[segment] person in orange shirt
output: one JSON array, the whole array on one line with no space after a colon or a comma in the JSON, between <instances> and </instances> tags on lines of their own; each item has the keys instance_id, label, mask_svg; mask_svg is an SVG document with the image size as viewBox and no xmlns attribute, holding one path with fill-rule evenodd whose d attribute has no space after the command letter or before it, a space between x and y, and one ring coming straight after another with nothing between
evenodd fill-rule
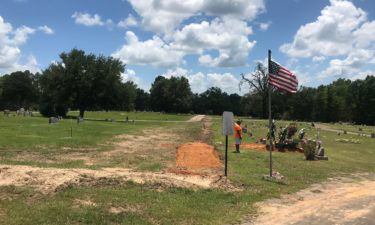
<instances>
[{"instance_id":1,"label":"person in orange shirt","mask_svg":"<svg viewBox=\"0 0 375 225\"><path fill-rule=\"evenodd\" d=\"M240 145L242 141L242 127L239 125L241 125L241 121L239 120L238 119L234 126L235 145L236 147L236 153L240 153Z\"/></svg>"}]
</instances>

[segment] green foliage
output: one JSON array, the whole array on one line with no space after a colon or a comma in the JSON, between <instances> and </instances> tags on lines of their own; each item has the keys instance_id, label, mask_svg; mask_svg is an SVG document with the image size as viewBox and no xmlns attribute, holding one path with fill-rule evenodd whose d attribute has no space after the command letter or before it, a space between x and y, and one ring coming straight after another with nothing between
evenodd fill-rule
<instances>
[{"instance_id":1,"label":"green foliage","mask_svg":"<svg viewBox=\"0 0 375 225\"><path fill-rule=\"evenodd\" d=\"M150 103L150 94L139 88L136 89L136 94L135 105L135 109L138 111L147 111L151 110Z\"/></svg>"},{"instance_id":2,"label":"green foliage","mask_svg":"<svg viewBox=\"0 0 375 225\"><path fill-rule=\"evenodd\" d=\"M312 140L303 140L299 143L301 143L302 148L304 151L304 153L306 160L314 160L315 158L316 152L315 152L317 144L316 141Z\"/></svg>"},{"instance_id":3,"label":"green foliage","mask_svg":"<svg viewBox=\"0 0 375 225\"><path fill-rule=\"evenodd\" d=\"M155 80L151 87L150 91L151 105L153 110L156 111L174 112L186 113L190 111L191 106L192 102L192 94L188 80L184 77L176 77L166 78L161 76L157 76Z\"/></svg>"},{"instance_id":4,"label":"green foliage","mask_svg":"<svg viewBox=\"0 0 375 225\"><path fill-rule=\"evenodd\" d=\"M53 114L58 114L65 111L60 109L71 108L80 110L80 116L83 117L85 110L92 108L101 108L106 110L117 107L121 99L126 99L120 94L129 94L130 84L121 84L121 73L124 72L124 65L118 60L110 57L98 56L91 54L86 55L82 50L73 49L70 53L63 53L60 55L61 61L55 64L51 64L43 73L41 77L41 81L42 95L41 100L42 108L41 113L45 115Z\"/></svg>"},{"instance_id":5,"label":"green foliage","mask_svg":"<svg viewBox=\"0 0 375 225\"><path fill-rule=\"evenodd\" d=\"M16 110L20 108L30 109L31 108L36 108L38 101L38 95L39 97L38 88L38 75L34 75L27 70L23 72L20 71L12 73L9 75L4 75L1 79L1 93L0 91L2 102L2 107L7 109Z\"/></svg>"}]
</instances>

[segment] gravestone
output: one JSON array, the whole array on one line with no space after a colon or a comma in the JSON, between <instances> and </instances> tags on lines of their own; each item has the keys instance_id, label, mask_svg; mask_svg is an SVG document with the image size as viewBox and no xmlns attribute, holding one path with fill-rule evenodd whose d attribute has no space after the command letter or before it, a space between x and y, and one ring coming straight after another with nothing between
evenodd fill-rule
<instances>
[{"instance_id":1,"label":"gravestone","mask_svg":"<svg viewBox=\"0 0 375 225\"><path fill-rule=\"evenodd\" d=\"M82 117L78 116L77 119L77 124L83 123L84 121L84 119Z\"/></svg>"},{"instance_id":2,"label":"gravestone","mask_svg":"<svg viewBox=\"0 0 375 225\"><path fill-rule=\"evenodd\" d=\"M24 115L25 111L25 109L24 108L20 108L18 111L18 115Z\"/></svg>"},{"instance_id":3,"label":"gravestone","mask_svg":"<svg viewBox=\"0 0 375 225\"><path fill-rule=\"evenodd\" d=\"M10 113L10 110L4 110L4 116L5 116L9 117Z\"/></svg>"},{"instance_id":4,"label":"gravestone","mask_svg":"<svg viewBox=\"0 0 375 225\"><path fill-rule=\"evenodd\" d=\"M49 120L49 124L53 124L58 123L59 119L56 117L50 117Z\"/></svg>"}]
</instances>

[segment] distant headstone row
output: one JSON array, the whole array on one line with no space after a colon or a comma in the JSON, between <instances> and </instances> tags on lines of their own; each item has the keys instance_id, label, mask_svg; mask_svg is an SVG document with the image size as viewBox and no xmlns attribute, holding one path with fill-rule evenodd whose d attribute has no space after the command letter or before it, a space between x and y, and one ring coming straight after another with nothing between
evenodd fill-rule
<instances>
[{"instance_id":1,"label":"distant headstone row","mask_svg":"<svg viewBox=\"0 0 375 225\"><path fill-rule=\"evenodd\" d=\"M24 108L20 108L22 109L17 110L15 115L12 116L18 115L16 116L33 116L32 112L28 110L24 110ZM11 111L9 110L4 110L4 116L8 116L7 117L11 116Z\"/></svg>"}]
</instances>

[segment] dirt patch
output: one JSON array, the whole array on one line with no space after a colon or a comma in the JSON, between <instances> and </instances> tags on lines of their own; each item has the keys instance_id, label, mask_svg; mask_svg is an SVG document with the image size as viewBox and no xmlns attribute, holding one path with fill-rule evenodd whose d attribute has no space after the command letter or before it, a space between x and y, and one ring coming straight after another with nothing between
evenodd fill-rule
<instances>
[{"instance_id":1,"label":"dirt patch","mask_svg":"<svg viewBox=\"0 0 375 225\"><path fill-rule=\"evenodd\" d=\"M160 162L169 166L173 166L173 160L177 146L183 141L183 138L178 131L172 129L170 130L158 128L156 129L148 129L137 135L124 134L115 136L112 142L106 143L106 146L112 146L110 150L101 152L95 151L81 152L83 151L67 153L59 156L59 159L65 161L78 160L82 160L84 164L90 166L90 165L103 164L107 165L108 162L113 163L117 166L132 168L137 165L142 161L148 159L153 162Z\"/></svg>"},{"instance_id":2,"label":"dirt patch","mask_svg":"<svg viewBox=\"0 0 375 225\"><path fill-rule=\"evenodd\" d=\"M261 151L264 152L262 151L267 151L266 146L267 145L261 144L241 144L240 148L241 147L243 149L249 149Z\"/></svg>"},{"instance_id":3,"label":"dirt patch","mask_svg":"<svg viewBox=\"0 0 375 225\"><path fill-rule=\"evenodd\" d=\"M218 171L222 167L222 163L217 152L215 151L214 147L205 143L196 142L196 143L183 144L178 148L176 158L176 163L174 171L181 174L212 174Z\"/></svg>"},{"instance_id":4,"label":"dirt patch","mask_svg":"<svg viewBox=\"0 0 375 225\"><path fill-rule=\"evenodd\" d=\"M241 149L249 149L261 152L267 152L269 151L267 146L263 144L241 144ZM277 148L275 146L273 151L284 152L296 152L303 153L303 149L297 148Z\"/></svg>"},{"instance_id":5,"label":"dirt patch","mask_svg":"<svg viewBox=\"0 0 375 225\"><path fill-rule=\"evenodd\" d=\"M129 212L134 213L142 210L142 206L140 205L136 205L134 206L118 207L113 207L115 206L110 207L108 211L111 213L116 214L120 214L125 212Z\"/></svg>"},{"instance_id":6,"label":"dirt patch","mask_svg":"<svg viewBox=\"0 0 375 225\"><path fill-rule=\"evenodd\" d=\"M189 120L187 121L189 122L201 122L205 117L205 115L198 115L193 117Z\"/></svg>"},{"instance_id":7,"label":"dirt patch","mask_svg":"<svg viewBox=\"0 0 375 225\"><path fill-rule=\"evenodd\" d=\"M245 224L260 224L264 225L271 224L351 224L372 224L375 218L375 174L368 174L354 179L335 179L323 184L317 184L310 187L295 194L282 196L281 199L273 199L257 204L261 215L253 221Z\"/></svg>"},{"instance_id":8,"label":"dirt patch","mask_svg":"<svg viewBox=\"0 0 375 225\"><path fill-rule=\"evenodd\" d=\"M41 168L26 166L0 165L0 186L7 186L11 185L20 186L29 186L34 188L39 192L43 194L47 194L64 189L71 186L78 185L82 185L93 186L101 184L116 185L130 181L141 184L149 183L154 184L161 184L164 188L175 187L180 187L198 189L200 188L207 189L211 188L232 189L230 183L223 181L220 176L210 176L184 175L165 172L159 172L155 173L147 172L138 172L130 169L118 168L104 168L99 170L79 169L68 169L46 168Z\"/></svg>"},{"instance_id":9,"label":"dirt patch","mask_svg":"<svg viewBox=\"0 0 375 225\"><path fill-rule=\"evenodd\" d=\"M89 206L96 207L97 205L96 203L89 199L75 199L74 202L75 207L79 208L81 206Z\"/></svg>"}]
</instances>

